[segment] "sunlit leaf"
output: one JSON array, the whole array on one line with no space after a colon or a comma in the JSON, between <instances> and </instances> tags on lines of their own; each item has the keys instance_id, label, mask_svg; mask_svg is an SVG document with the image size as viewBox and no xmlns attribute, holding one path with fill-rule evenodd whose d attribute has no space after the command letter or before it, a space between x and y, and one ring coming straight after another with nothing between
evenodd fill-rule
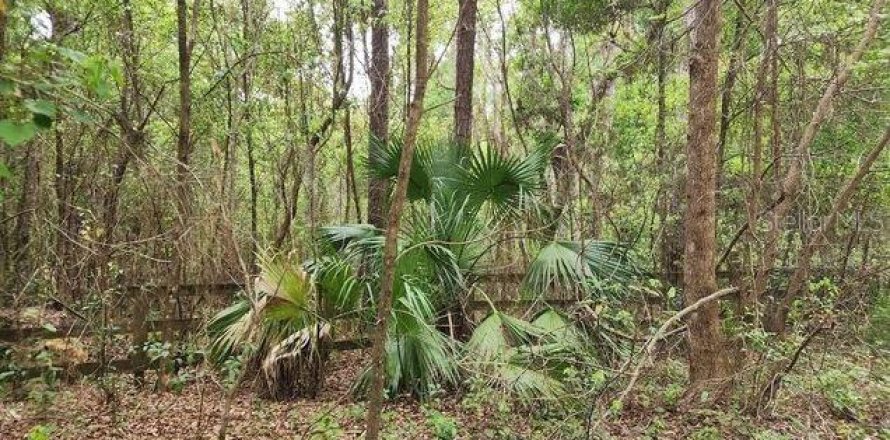
<instances>
[{"instance_id":1,"label":"sunlit leaf","mask_svg":"<svg viewBox=\"0 0 890 440\"><path fill-rule=\"evenodd\" d=\"M31 139L36 135L37 127L34 123L29 121L24 123L7 120L2 120L0 123L0 140L12 147L17 146Z\"/></svg>"}]
</instances>

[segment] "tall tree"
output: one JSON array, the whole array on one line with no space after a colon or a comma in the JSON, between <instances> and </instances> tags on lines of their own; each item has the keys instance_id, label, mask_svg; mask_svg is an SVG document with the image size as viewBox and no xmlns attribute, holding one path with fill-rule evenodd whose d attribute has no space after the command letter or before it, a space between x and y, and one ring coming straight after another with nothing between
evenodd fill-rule
<instances>
[{"instance_id":1,"label":"tall tree","mask_svg":"<svg viewBox=\"0 0 890 440\"><path fill-rule=\"evenodd\" d=\"M259 191L257 178L252 117L253 93L253 74L256 63L255 58L252 54L256 49L256 40L259 35L259 29L256 29L254 15L251 9L252 0L242 0L241 4L242 16L242 38L245 43L250 42L248 50L243 55L247 60L241 76L241 85L244 102L242 121L244 125L244 141L246 148L248 167L248 175L250 190L250 254L248 255L249 265L253 268L255 264L255 256L258 239L258 195Z\"/></svg>"},{"instance_id":2,"label":"tall tree","mask_svg":"<svg viewBox=\"0 0 890 440\"><path fill-rule=\"evenodd\" d=\"M387 0L374 0L372 14L372 56L369 74L371 89L369 108L369 129L370 133L369 150L370 156L389 141L389 89L390 83L389 30L386 18L388 13ZM368 222L378 227L384 226L388 192L388 186L387 181L371 176L368 187Z\"/></svg>"},{"instance_id":3,"label":"tall tree","mask_svg":"<svg viewBox=\"0 0 890 440\"><path fill-rule=\"evenodd\" d=\"M473 109L472 111L475 48L477 0L458 0L459 8L457 35L457 47L455 73L454 131L453 139L456 144L466 146L472 142L472 129Z\"/></svg>"},{"instance_id":4,"label":"tall tree","mask_svg":"<svg viewBox=\"0 0 890 440\"><path fill-rule=\"evenodd\" d=\"M716 165L717 82L721 12L719 0L701 0L695 5L691 38L692 44L689 63L689 101L686 155L687 159L684 268L685 300L689 305L717 291L715 267L716 227ZM726 377L731 372L721 327L718 305L713 302L703 306L689 318L688 327L690 381L694 387L702 387L708 381Z\"/></svg>"},{"instance_id":5,"label":"tall tree","mask_svg":"<svg viewBox=\"0 0 890 440\"><path fill-rule=\"evenodd\" d=\"M372 375L366 424L366 440L376 440L379 436L384 385L386 375L384 362L389 320L392 309L393 293L393 284L395 276L395 266L398 250L398 235L401 219L401 211L406 201L410 172L420 123L424 110L423 104L428 78L428 0L417 0L416 23L415 80L414 95L410 105L395 189L390 209L385 233L383 263L377 307L376 328L373 340L371 367Z\"/></svg>"},{"instance_id":6,"label":"tall tree","mask_svg":"<svg viewBox=\"0 0 890 440\"><path fill-rule=\"evenodd\" d=\"M193 39L189 37L188 8L186 0L177 0L177 37L179 88L179 114L177 140L177 162L176 167L178 206L180 216L187 217L189 210L189 196L187 186L190 159L192 146L191 141L191 55L193 43ZM193 29L197 23L192 23ZM197 4L193 7L197 10Z\"/></svg>"}]
</instances>

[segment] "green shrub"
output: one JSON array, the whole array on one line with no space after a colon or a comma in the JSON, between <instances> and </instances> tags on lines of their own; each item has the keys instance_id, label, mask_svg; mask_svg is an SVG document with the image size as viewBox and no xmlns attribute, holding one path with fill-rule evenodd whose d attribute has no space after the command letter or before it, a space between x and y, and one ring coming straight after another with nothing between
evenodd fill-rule
<instances>
[{"instance_id":1,"label":"green shrub","mask_svg":"<svg viewBox=\"0 0 890 440\"><path fill-rule=\"evenodd\" d=\"M51 435L55 428L51 426L41 425L35 425L28 433L26 439L29 440L49 440L52 438Z\"/></svg>"},{"instance_id":2,"label":"green shrub","mask_svg":"<svg viewBox=\"0 0 890 440\"><path fill-rule=\"evenodd\" d=\"M427 423L436 439L441 440L452 440L458 437L458 427L456 422L453 418L446 415L437 410L424 408L423 412L426 418Z\"/></svg>"},{"instance_id":3,"label":"green shrub","mask_svg":"<svg viewBox=\"0 0 890 440\"><path fill-rule=\"evenodd\" d=\"M816 378L820 392L829 404L832 410L837 415L849 418L856 418L863 404L863 398L853 386L856 380L854 372L843 371L835 369L831 369L819 374Z\"/></svg>"},{"instance_id":4,"label":"green shrub","mask_svg":"<svg viewBox=\"0 0 890 440\"><path fill-rule=\"evenodd\" d=\"M869 342L878 348L885 350L890 350L890 294L884 294L879 296L873 308L867 333L867 338Z\"/></svg>"}]
</instances>

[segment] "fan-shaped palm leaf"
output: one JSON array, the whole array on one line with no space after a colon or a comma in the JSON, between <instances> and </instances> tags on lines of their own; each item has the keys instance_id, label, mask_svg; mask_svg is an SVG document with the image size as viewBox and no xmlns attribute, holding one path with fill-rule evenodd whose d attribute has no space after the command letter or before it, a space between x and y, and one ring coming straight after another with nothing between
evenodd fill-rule
<instances>
[{"instance_id":1,"label":"fan-shaped palm leaf","mask_svg":"<svg viewBox=\"0 0 890 440\"><path fill-rule=\"evenodd\" d=\"M607 280L625 281L635 276L638 272L630 257L627 249L618 243L590 240L581 242L569 241L553 241L543 247L529 266L524 281L526 288L538 296L553 288L581 290L585 288L584 280L594 277Z\"/></svg>"},{"instance_id":2,"label":"fan-shaped palm leaf","mask_svg":"<svg viewBox=\"0 0 890 440\"><path fill-rule=\"evenodd\" d=\"M431 148L427 145L418 145L415 149L410 172L407 193L409 200L429 199L433 191L433 180ZM403 147L399 141L393 141L386 145L371 149L371 153L368 158L368 168L372 176L382 179L393 180L398 176L398 169Z\"/></svg>"},{"instance_id":3,"label":"fan-shaped palm leaf","mask_svg":"<svg viewBox=\"0 0 890 440\"><path fill-rule=\"evenodd\" d=\"M541 329L528 322L494 310L490 315L479 324L465 347L464 365L470 370L480 374L488 379L489 385L509 392L526 399L553 398L563 393L563 386L544 365L535 362L529 353L540 341L545 332Z\"/></svg>"},{"instance_id":4,"label":"fan-shaped palm leaf","mask_svg":"<svg viewBox=\"0 0 890 440\"><path fill-rule=\"evenodd\" d=\"M518 210L529 205L534 199L534 192L543 188L542 170L537 155L525 159L503 155L492 148L488 148L474 152L463 168L456 193L465 195L471 203L478 207L488 206L498 215L518 212Z\"/></svg>"}]
</instances>

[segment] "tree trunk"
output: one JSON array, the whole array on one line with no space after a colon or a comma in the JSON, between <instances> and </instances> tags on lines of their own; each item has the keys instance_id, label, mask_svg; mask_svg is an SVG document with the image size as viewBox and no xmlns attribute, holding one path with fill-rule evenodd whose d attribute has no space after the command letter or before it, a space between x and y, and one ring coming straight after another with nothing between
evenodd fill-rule
<instances>
[{"instance_id":1,"label":"tree trunk","mask_svg":"<svg viewBox=\"0 0 890 440\"><path fill-rule=\"evenodd\" d=\"M457 45L455 73L454 133L453 140L458 146L465 147L470 145L472 141L473 110L472 112L475 47L477 0L458 0L459 8L457 35Z\"/></svg>"},{"instance_id":2,"label":"tree trunk","mask_svg":"<svg viewBox=\"0 0 890 440\"><path fill-rule=\"evenodd\" d=\"M355 223L361 223L362 218L359 194L358 192L354 162L355 162L353 149L352 134L351 109L347 107L344 113L343 125L344 135L344 142L346 150L347 206L349 206L350 192L355 211ZM344 219L348 222L349 212L347 208Z\"/></svg>"},{"instance_id":3,"label":"tree trunk","mask_svg":"<svg viewBox=\"0 0 890 440\"><path fill-rule=\"evenodd\" d=\"M372 15L372 62L368 73L371 87L369 114L369 129L370 133L369 150L369 155L374 155L380 148L388 143L390 62L389 55L389 29L386 21L388 12L386 0L374 0ZM375 177L371 177L368 186L368 222L378 227L383 227L386 211L389 187L386 181Z\"/></svg>"},{"instance_id":4,"label":"tree trunk","mask_svg":"<svg viewBox=\"0 0 890 440\"><path fill-rule=\"evenodd\" d=\"M191 79L190 75L191 57L191 44L189 40L187 19L188 11L186 0L177 0L177 32L179 87L179 115L177 141L177 162L176 167L178 204L179 209L180 221L185 221L190 209L189 196L187 186L189 163L191 151L190 139L191 121Z\"/></svg>"},{"instance_id":5,"label":"tree trunk","mask_svg":"<svg viewBox=\"0 0 890 440\"><path fill-rule=\"evenodd\" d=\"M428 78L427 44L428 6L427 0L418 0L416 18L416 39L415 68L416 76L413 99L410 105L402 154L400 159L397 180L391 207L389 213L385 237L382 274L377 308L376 331L374 335L372 351L372 384L370 388L367 418L366 440L375 440L379 437L384 385L386 377L385 366L385 346L388 335L388 324L391 313L395 263L398 250L397 238L401 219L401 212L406 200L410 171L420 122L424 109L423 104Z\"/></svg>"},{"instance_id":6,"label":"tree trunk","mask_svg":"<svg viewBox=\"0 0 890 440\"><path fill-rule=\"evenodd\" d=\"M748 27L746 23L744 14L739 11L735 25L735 34L730 56L729 64L724 78L720 101L720 120L717 147L717 173L716 186L719 195L723 179L723 164L725 160L725 149L732 118L732 96L741 63L744 59L744 50Z\"/></svg>"},{"instance_id":7,"label":"tree trunk","mask_svg":"<svg viewBox=\"0 0 890 440\"><path fill-rule=\"evenodd\" d=\"M715 292L717 288L715 269L715 222L716 208L715 201L716 165L715 132L717 117L717 80L721 13L719 0L702 0L696 5L692 36L692 47L689 64L690 86L688 128L685 233L684 272L684 291L686 304L691 304ZM689 318L688 325L690 379L693 389L704 387L707 382L727 378L731 369L725 346L717 303L708 303Z\"/></svg>"},{"instance_id":8,"label":"tree trunk","mask_svg":"<svg viewBox=\"0 0 890 440\"><path fill-rule=\"evenodd\" d=\"M256 253L259 239L258 234L258 203L259 191L257 179L255 149L253 135L252 112L254 58L250 57L245 66L241 78L241 85L244 103L243 115L242 120L244 124L244 139L246 148L248 167L248 175L250 187L250 252L247 259L250 270L256 271ZM252 24L255 22L250 9L251 0L242 0L242 37L246 43L256 38L257 29L252 29ZM254 48L255 44L249 44L250 50L242 56L249 57Z\"/></svg>"}]
</instances>

